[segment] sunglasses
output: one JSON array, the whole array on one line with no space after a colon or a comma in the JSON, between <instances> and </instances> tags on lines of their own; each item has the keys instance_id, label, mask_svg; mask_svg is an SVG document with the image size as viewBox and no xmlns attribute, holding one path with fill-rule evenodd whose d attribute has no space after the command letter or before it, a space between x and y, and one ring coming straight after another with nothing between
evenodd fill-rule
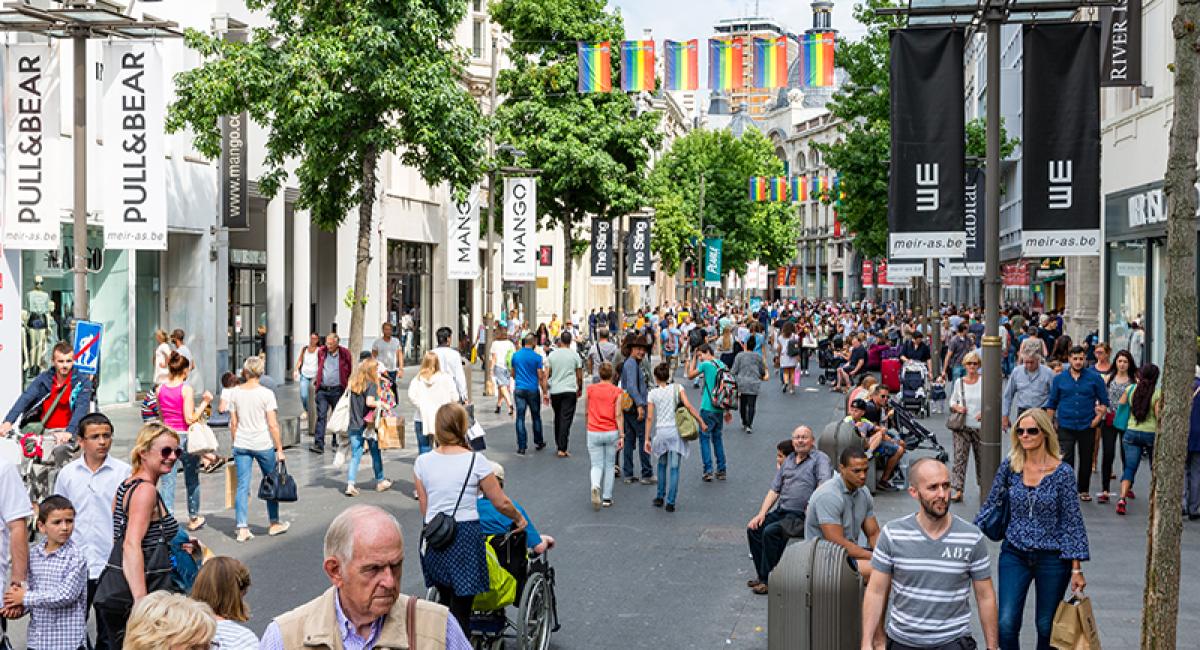
<instances>
[{"instance_id":1,"label":"sunglasses","mask_svg":"<svg viewBox=\"0 0 1200 650\"><path fill-rule=\"evenodd\" d=\"M181 456L183 450L179 447L163 447L160 451L161 455L164 460L173 457L177 457Z\"/></svg>"},{"instance_id":2,"label":"sunglasses","mask_svg":"<svg viewBox=\"0 0 1200 650\"><path fill-rule=\"evenodd\" d=\"M1040 428L1036 427L1030 428L1017 428L1016 432L1019 437L1031 437L1036 436L1042 432Z\"/></svg>"}]
</instances>

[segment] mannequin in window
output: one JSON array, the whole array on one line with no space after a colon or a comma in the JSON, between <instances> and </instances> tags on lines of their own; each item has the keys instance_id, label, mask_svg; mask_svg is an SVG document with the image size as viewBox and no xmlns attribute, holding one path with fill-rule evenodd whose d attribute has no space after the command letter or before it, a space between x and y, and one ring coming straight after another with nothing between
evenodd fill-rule
<instances>
[{"instance_id":1,"label":"mannequin in window","mask_svg":"<svg viewBox=\"0 0 1200 650\"><path fill-rule=\"evenodd\" d=\"M26 342L25 371L31 371L35 375L41 372L43 359L46 355L49 329L54 306L49 294L43 288L43 277L39 275L34 278L34 288L29 291L26 296L26 309L23 314L26 331Z\"/></svg>"}]
</instances>

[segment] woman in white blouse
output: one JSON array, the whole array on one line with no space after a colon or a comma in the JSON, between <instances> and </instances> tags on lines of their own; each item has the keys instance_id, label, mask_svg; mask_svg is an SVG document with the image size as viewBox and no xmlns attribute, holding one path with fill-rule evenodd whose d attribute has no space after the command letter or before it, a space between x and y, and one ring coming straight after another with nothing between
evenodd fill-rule
<instances>
[{"instance_id":1,"label":"woman in white blouse","mask_svg":"<svg viewBox=\"0 0 1200 650\"><path fill-rule=\"evenodd\" d=\"M982 384L980 372L981 356L973 350L963 356L963 364L967 374L953 383L951 390L949 409L953 412L966 414L964 428L952 431L953 437L954 458L951 475L952 501L961 502L963 497L963 490L967 463L972 450L974 451L977 481L981 480L980 434L981 412L981 394Z\"/></svg>"}]
</instances>

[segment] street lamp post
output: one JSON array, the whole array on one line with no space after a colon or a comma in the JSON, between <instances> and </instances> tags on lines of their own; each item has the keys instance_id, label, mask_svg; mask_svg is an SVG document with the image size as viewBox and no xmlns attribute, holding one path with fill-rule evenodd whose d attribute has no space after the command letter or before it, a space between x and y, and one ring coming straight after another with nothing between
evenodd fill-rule
<instances>
[{"instance_id":1,"label":"street lamp post","mask_svg":"<svg viewBox=\"0 0 1200 650\"><path fill-rule=\"evenodd\" d=\"M87 40L94 38L121 38L129 41L183 36L176 23L146 15L137 20L120 12L121 7L101 0L90 2L72 0L60 9L41 9L21 3L8 5L10 9L0 12L0 32L22 32L42 34L59 38L70 38L73 44L73 201L73 275L74 303L73 316L76 321L88 319L89 303L87 289L87 171L88 166L87 143L88 136L87 111Z\"/></svg>"}]
</instances>

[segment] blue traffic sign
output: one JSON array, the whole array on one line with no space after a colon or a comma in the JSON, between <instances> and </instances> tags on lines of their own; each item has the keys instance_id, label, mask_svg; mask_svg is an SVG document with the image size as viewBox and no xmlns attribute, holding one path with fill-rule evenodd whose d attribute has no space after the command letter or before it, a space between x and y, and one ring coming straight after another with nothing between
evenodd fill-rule
<instances>
[{"instance_id":1,"label":"blue traffic sign","mask_svg":"<svg viewBox=\"0 0 1200 650\"><path fill-rule=\"evenodd\" d=\"M100 354L100 344L103 328L101 324L96 322L80 320L76 321L74 345L75 370L85 374L94 374L98 371Z\"/></svg>"}]
</instances>

